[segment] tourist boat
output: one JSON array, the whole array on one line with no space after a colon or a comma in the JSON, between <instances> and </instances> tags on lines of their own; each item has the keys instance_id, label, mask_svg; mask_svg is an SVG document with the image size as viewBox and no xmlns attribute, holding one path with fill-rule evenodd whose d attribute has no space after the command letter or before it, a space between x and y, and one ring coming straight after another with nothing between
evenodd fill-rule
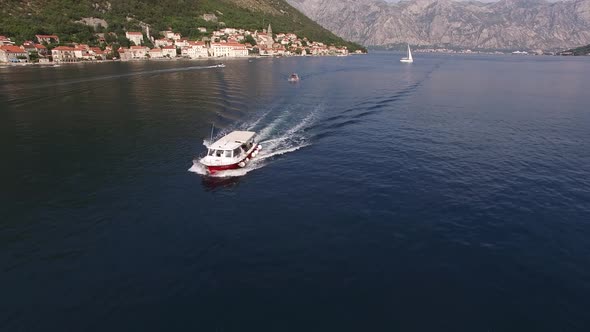
<instances>
[{"instance_id":1,"label":"tourist boat","mask_svg":"<svg viewBox=\"0 0 590 332\"><path fill-rule=\"evenodd\" d=\"M249 131L234 131L208 146L207 155L198 160L193 160L194 164L200 163L205 166L210 174L220 171L240 168L245 167L252 158L256 157L261 149L261 145L255 142L256 133Z\"/></svg>"},{"instance_id":2,"label":"tourist boat","mask_svg":"<svg viewBox=\"0 0 590 332\"><path fill-rule=\"evenodd\" d=\"M400 59L400 62L405 63L413 63L412 53L411 52L409 44L408 43L407 52L407 57Z\"/></svg>"},{"instance_id":3,"label":"tourist boat","mask_svg":"<svg viewBox=\"0 0 590 332\"><path fill-rule=\"evenodd\" d=\"M289 76L288 81L291 82L298 82L300 80L299 76L295 73L293 73Z\"/></svg>"}]
</instances>

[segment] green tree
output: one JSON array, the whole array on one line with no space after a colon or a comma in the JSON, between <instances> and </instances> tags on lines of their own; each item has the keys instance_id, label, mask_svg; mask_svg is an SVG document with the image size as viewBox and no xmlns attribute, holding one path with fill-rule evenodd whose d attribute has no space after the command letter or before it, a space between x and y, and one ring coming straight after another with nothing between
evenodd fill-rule
<instances>
[{"instance_id":1,"label":"green tree","mask_svg":"<svg viewBox=\"0 0 590 332\"><path fill-rule=\"evenodd\" d=\"M33 51L29 53L29 58L30 62L38 62L39 56L39 55L37 51Z\"/></svg>"},{"instance_id":2,"label":"green tree","mask_svg":"<svg viewBox=\"0 0 590 332\"><path fill-rule=\"evenodd\" d=\"M154 48L154 46L152 42L147 36L144 32L143 36L144 34L144 40L143 45L148 47L151 48L149 49Z\"/></svg>"},{"instance_id":3,"label":"green tree","mask_svg":"<svg viewBox=\"0 0 590 332\"><path fill-rule=\"evenodd\" d=\"M124 36L117 36L117 44L121 45L120 46L120 47L129 48L131 45L131 41Z\"/></svg>"},{"instance_id":4,"label":"green tree","mask_svg":"<svg viewBox=\"0 0 590 332\"><path fill-rule=\"evenodd\" d=\"M254 46L255 45L257 45L257 43L255 39L254 39L252 35L246 35L243 41L241 42L244 43L248 43Z\"/></svg>"}]
</instances>

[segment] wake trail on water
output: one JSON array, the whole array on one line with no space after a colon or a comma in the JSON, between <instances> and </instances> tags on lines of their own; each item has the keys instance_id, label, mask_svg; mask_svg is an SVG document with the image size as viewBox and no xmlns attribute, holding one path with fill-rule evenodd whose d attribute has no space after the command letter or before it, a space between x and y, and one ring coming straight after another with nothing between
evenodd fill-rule
<instances>
[{"instance_id":1,"label":"wake trail on water","mask_svg":"<svg viewBox=\"0 0 590 332\"><path fill-rule=\"evenodd\" d=\"M361 123L364 118L391 109L392 105L414 94L431 76L440 67L441 63L437 63L420 79L407 85L401 89L394 92L377 98L373 97L362 100L351 107L339 111L338 114L323 118L319 121L320 116L325 109L325 105L318 105L310 111L306 108L299 105L276 105L259 113L256 117L237 126L227 128L219 132L214 141L234 130L252 130L257 132L258 140L262 147L260 153L245 167L240 169L224 171L208 176L217 177L230 177L243 176L251 171L266 166L274 157L290 153L310 145L315 141L339 132L345 127ZM189 171L207 176L206 168L199 164L190 168ZM212 142L204 140L203 144L207 146ZM337 71L345 71L345 68Z\"/></svg>"},{"instance_id":2,"label":"wake trail on water","mask_svg":"<svg viewBox=\"0 0 590 332\"><path fill-rule=\"evenodd\" d=\"M423 84L429 80L434 72L441 67L442 61L434 65L422 78L414 82L391 94L379 97L362 100L351 107L343 110L337 114L323 119L321 123L316 124L312 129L319 131L315 138L319 138L329 135L328 130L338 129L349 125L359 123L361 119L384 111L391 108L394 104L414 94Z\"/></svg>"},{"instance_id":3,"label":"wake trail on water","mask_svg":"<svg viewBox=\"0 0 590 332\"><path fill-rule=\"evenodd\" d=\"M276 157L291 153L307 146L311 145L310 137L306 131L317 121L319 114L326 108L322 105L318 105L310 111L305 112L306 108L296 105L290 105L280 108L276 107L266 110L254 119L233 127L227 128L221 131L213 138L213 142L220 138L232 131L237 130L249 130L256 131L258 141L262 148L257 156L253 159L243 168L233 170L221 171L214 174L208 174L205 167L200 164L194 164L188 171L212 177L237 177L245 175L254 170L259 169L267 165ZM210 139L205 139L202 145L209 146L212 142Z\"/></svg>"}]
</instances>

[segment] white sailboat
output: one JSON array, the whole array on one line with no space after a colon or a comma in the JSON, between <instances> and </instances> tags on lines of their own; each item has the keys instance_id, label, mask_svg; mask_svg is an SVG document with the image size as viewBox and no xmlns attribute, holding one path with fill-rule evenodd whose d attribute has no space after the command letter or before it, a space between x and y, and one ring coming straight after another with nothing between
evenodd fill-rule
<instances>
[{"instance_id":1,"label":"white sailboat","mask_svg":"<svg viewBox=\"0 0 590 332\"><path fill-rule=\"evenodd\" d=\"M407 57L400 59L400 62L405 63L413 63L413 60L411 50L409 45L408 43L408 48L407 53L408 53Z\"/></svg>"}]
</instances>

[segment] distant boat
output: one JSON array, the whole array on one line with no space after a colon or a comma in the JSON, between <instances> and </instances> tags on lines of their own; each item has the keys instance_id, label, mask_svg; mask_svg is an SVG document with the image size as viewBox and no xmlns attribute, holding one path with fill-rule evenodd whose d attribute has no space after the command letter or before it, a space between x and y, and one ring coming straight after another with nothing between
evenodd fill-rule
<instances>
[{"instance_id":1,"label":"distant boat","mask_svg":"<svg viewBox=\"0 0 590 332\"><path fill-rule=\"evenodd\" d=\"M298 82L300 80L299 76L295 73L292 73L288 79L289 82Z\"/></svg>"},{"instance_id":2,"label":"distant boat","mask_svg":"<svg viewBox=\"0 0 590 332\"><path fill-rule=\"evenodd\" d=\"M413 63L413 60L411 50L409 45L408 43L407 53L407 57L400 59L400 62L405 63Z\"/></svg>"}]
</instances>

